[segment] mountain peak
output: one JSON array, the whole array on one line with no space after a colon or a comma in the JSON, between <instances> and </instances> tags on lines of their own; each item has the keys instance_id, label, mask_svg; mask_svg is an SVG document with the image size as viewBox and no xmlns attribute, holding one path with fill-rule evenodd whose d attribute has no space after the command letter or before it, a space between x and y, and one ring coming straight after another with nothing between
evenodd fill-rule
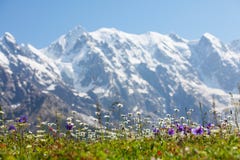
<instances>
[{"instance_id":1,"label":"mountain peak","mask_svg":"<svg viewBox=\"0 0 240 160\"><path fill-rule=\"evenodd\" d=\"M68 34L71 33L78 33L82 34L80 33L85 32L85 29L80 25L75 26L73 29L70 30Z\"/></svg>"},{"instance_id":2,"label":"mountain peak","mask_svg":"<svg viewBox=\"0 0 240 160\"><path fill-rule=\"evenodd\" d=\"M204 33L202 37L206 38L210 40L218 40L219 42L218 38L217 38L213 35L207 32L205 33Z\"/></svg>"},{"instance_id":3,"label":"mountain peak","mask_svg":"<svg viewBox=\"0 0 240 160\"><path fill-rule=\"evenodd\" d=\"M3 38L5 41L13 43L16 43L16 41L14 37L11 33L7 32L5 32Z\"/></svg>"},{"instance_id":4,"label":"mountain peak","mask_svg":"<svg viewBox=\"0 0 240 160\"><path fill-rule=\"evenodd\" d=\"M66 40L71 41L76 41L82 34L86 32L84 28L81 26L79 25L75 27L71 30L64 36L66 39Z\"/></svg>"},{"instance_id":5,"label":"mountain peak","mask_svg":"<svg viewBox=\"0 0 240 160\"><path fill-rule=\"evenodd\" d=\"M170 33L169 36L171 39L177 42L186 42L186 40L182 38L178 35L174 33Z\"/></svg>"},{"instance_id":6,"label":"mountain peak","mask_svg":"<svg viewBox=\"0 0 240 160\"><path fill-rule=\"evenodd\" d=\"M91 35L95 35L96 37L96 35L101 36L99 35L104 36L110 37L108 36L112 37L111 36L115 37L115 36L119 37L123 37L127 38L124 36L128 36L127 37L131 35L133 35L133 34L122 31L115 28L101 28L95 31L90 33Z\"/></svg>"},{"instance_id":7,"label":"mountain peak","mask_svg":"<svg viewBox=\"0 0 240 160\"><path fill-rule=\"evenodd\" d=\"M52 43L51 43L49 47L43 48L42 51L45 52L46 50L46 54L51 57L55 57L55 58L62 54L62 52L67 51L73 47L78 39L83 35L88 35L88 31L87 33L84 28L80 25L78 25L69 31L68 33L64 34L61 36L56 40Z\"/></svg>"},{"instance_id":8,"label":"mountain peak","mask_svg":"<svg viewBox=\"0 0 240 160\"><path fill-rule=\"evenodd\" d=\"M121 32L115 28L101 28L96 31L103 33L106 32L107 33L112 32L110 33L115 32Z\"/></svg>"},{"instance_id":9,"label":"mountain peak","mask_svg":"<svg viewBox=\"0 0 240 160\"><path fill-rule=\"evenodd\" d=\"M199 44L208 45L209 47L209 45L216 49L220 49L221 50L226 51L226 47L225 46L218 38L213 35L209 33L204 33L199 42Z\"/></svg>"},{"instance_id":10,"label":"mountain peak","mask_svg":"<svg viewBox=\"0 0 240 160\"><path fill-rule=\"evenodd\" d=\"M218 38L211 34L206 32L206 33L203 34L201 38L201 40L206 40L214 44L220 44L221 42Z\"/></svg>"}]
</instances>

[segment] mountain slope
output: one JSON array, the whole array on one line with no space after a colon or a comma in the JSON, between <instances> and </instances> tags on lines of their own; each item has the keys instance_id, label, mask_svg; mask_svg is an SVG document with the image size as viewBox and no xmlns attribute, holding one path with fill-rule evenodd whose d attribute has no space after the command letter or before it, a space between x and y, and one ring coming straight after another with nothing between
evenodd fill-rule
<instances>
[{"instance_id":1,"label":"mountain slope","mask_svg":"<svg viewBox=\"0 0 240 160\"><path fill-rule=\"evenodd\" d=\"M24 114L29 115L29 119L35 122L39 116L44 120L54 121L56 118L56 113L63 113L62 118L70 115L72 110L76 110L85 115L88 110L81 107L84 106L88 106L93 103L85 98L79 96L61 80L61 76L58 68L52 60L48 58L37 49L30 45L18 44L14 38L10 33L6 33L3 37L0 38L0 92L1 94L0 103L6 113L13 113L17 116ZM8 116L12 116L12 114L8 114ZM78 104L76 106L72 104Z\"/></svg>"},{"instance_id":2,"label":"mountain slope","mask_svg":"<svg viewBox=\"0 0 240 160\"><path fill-rule=\"evenodd\" d=\"M98 95L101 102L108 107L112 101L117 100L125 104L128 112L139 110L147 114L154 115L158 114L163 115L168 112L171 112L175 107L180 108L184 112L184 108L193 108L196 110L195 114L200 115L197 111L200 100L204 105L207 111L211 106L212 100L212 96L216 96L216 103L219 109L225 107L229 101L228 92L234 92L238 81L239 69L239 54L234 52L232 48L225 44L209 33L204 34L200 40L193 41L189 41L176 35L162 35L158 33L152 32L140 35L129 34L113 29L102 28L94 32L87 32L78 26L68 33L62 36L48 47L42 50L47 55L54 58L61 73L64 82L70 85L77 90L83 92L91 91Z\"/></svg>"},{"instance_id":3,"label":"mountain slope","mask_svg":"<svg viewBox=\"0 0 240 160\"><path fill-rule=\"evenodd\" d=\"M35 115L47 111L46 115L58 111L62 113L66 112L70 114L70 110L76 110L84 116L93 116L96 109L94 104L101 103L104 112L111 110L113 102L120 102L124 104L123 113L139 111L154 118L157 116L165 116L166 113L172 113L174 108L180 108L180 115L185 115L188 109L194 108L193 118L198 121L200 117L199 108L199 101L204 105L204 111L208 111L212 104L213 95L214 96L217 109L220 110L229 106L230 98L228 92L236 93L237 83L239 82L240 56L238 49L239 43L236 41L228 45L222 42L211 34L206 33L198 40L190 41L173 34L167 35L151 32L139 35L131 34L114 29L102 28L93 32L88 32L78 26L73 29L52 43L46 48L39 50L30 45L17 44L14 38L10 33L6 33L0 40L0 75L1 81L0 88L3 96L0 101L3 106L10 106L22 113L26 112L30 115ZM31 96L35 96L29 101Z\"/></svg>"}]
</instances>

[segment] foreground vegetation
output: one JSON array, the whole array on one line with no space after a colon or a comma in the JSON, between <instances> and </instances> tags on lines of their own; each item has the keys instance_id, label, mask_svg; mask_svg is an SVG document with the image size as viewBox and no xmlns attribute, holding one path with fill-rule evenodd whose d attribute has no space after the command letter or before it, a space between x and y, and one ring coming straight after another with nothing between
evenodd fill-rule
<instances>
[{"instance_id":1,"label":"foreground vegetation","mask_svg":"<svg viewBox=\"0 0 240 160\"><path fill-rule=\"evenodd\" d=\"M40 122L35 126L35 130L31 132L27 116L22 116L13 120L8 120L4 119L4 112L0 111L1 118L0 151L0 159L81 159L85 160L104 159L149 159L153 160L162 159L240 159L240 135L237 114L231 114L222 116L216 112L212 112L213 123L206 123L203 119L201 124L196 123L191 120L191 114L194 110L187 111L186 117L177 117L178 109L175 109L173 115L168 115L164 118L153 121L148 117L143 117L140 112L130 113L126 115L120 114L122 104L115 104L119 112L119 123L111 123L111 114L102 115L101 110L98 105L96 115L96 127L91 127L77 119L75 111L72 117L67 118L65 125L61 126L57 118L56 123Z\"/></svg>"},{"instance_id":2,"label":"foreground vegetation","mask_svg":"<svg viewBox=\"0 0 240 160\"><path fill-rule=\"evenodd\" d=\"M7 137L0 145L1 149L0 150L1 158L6 159L151 159L215 159L240 159L240 144L239 137L233 135L229 135L222 137L219 134L214 136L201 136L185 138L171 137L163 139L159 138L145 138L138 140L135 139L103 141L92 141L86 142L63 138L55 139L52 137L45 137L45 139L39 140L35 138L25 137L21 145L10 137Z\"/></svg>"},{"instance_id":3,"label":"foreground vegetation","mask_svg":"<svg viewBox=\"0 0 240 160\"><path fill-rule=\"evenodd\" d=\"M134 139L114 140L90 141L89 142L83 141L77 141L72 139L64 138L55 139L52 137L47 136L42 139L35 138L27 134L21 142L11 136L7 137L1 137L0 152L1 158L6 159L240 159L240 144L239 137L235 135L228 135L222 136L217 134L213 136L205 136L175 137L169 137L163 138L159 137L155 138L143 138L138 140Z\"/></svg>"}]
</instances>

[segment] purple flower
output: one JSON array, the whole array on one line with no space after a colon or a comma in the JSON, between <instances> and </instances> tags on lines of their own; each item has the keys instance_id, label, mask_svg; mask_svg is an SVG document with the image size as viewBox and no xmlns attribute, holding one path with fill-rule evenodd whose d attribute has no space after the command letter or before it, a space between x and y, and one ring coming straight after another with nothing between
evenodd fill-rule
<instances>
[{"instance_id":1,"label":"purple flower","mask_svg":"<svg viewBox=\"0 0 240 160\"><path fill-rule=\"evenodd\" d=\"M8 131L16 131L16 129L14 125L10 125L8 129Z\"/></svg>"},{"instance_id":2,"label":"purple flower","mask_svg":"<svg viewBox=\"0 0 240 160\"><path fill-rule=\"evenodd\" d=\"M210 123L209 122L206 128L207 128L207 134L210 135L211 134L211 130L214 126L214 124Z\"/></svg>"},{"instance_id":3,"label":"purple flower","mask_svg":"<svg viewBox=\"0 0 240 160\"><path fill-rule=\"evenodd\" d=\"M210 135L211 134L211 130L209 129L207 129L207 134Z\"/></svg>"},{"instance_id":4,"label":"purple flower","mask_svg":"<svg viewBox=\"0 0 240 160\"><path fill-rule=\"evenodd\" d=\"M158 135L160 131L158 128L154 128L153 131L154 135Z\"/></svg>"},{"instance_id":5,"label":"purple flower","mask_svg":"<svg viewBox=\"0 0 240 160\"><path fill-rule=\"evenodd\" d=\"M212 123L208 123L207 128L207 129L211 129L214 125Z\"/></svg>"},{"instance_id":6,"label":"purple flower","mask_svg":"<svg viewBox=\"0 0 240 160\"><path fill-rule=\"evenodd\" d=\"M170 135L174 135L175 132L173 128L169 128L168 131L169 136Z\"/></svg>"},{"instance_id":7,"label":"purple flower","mask_svg":"<svg viewBox=\"0 0 240 160\"><path fill-rule=\"evenodd\" d=\"M65 127L66 127L67 130L72 130L73 128L73 124L71 123L67 123Z\"/></svg>"},{"instance_id":8,"label":"purple flower","mask_svg":"<svg viewBox=\"0 0 240 160\"><path fill-rule=\"evenodd\" d=\"M26 123L28 121L28 117L26 116L21 116L19 120L17 121L21 123Z\"/></svg>"},{"instance_id":9,"label":"purple flower","mask_svg":"<svg viewBox=\"0 0 240 160\"><path fill-rule=\"evenodd\" d=\"M200 127L192 129L192 134L196 135L200 135L204 133L204 131L203 127L200 126Z\"/></svg>"},{"instance_id":10,"label":"purple flower","mask_svg":"<svg viewBox=\"0 0 240 160\"><path fill-rule=\"evenodd\" d=\"M180 132L185 131L185 127L182 125L178 126L177 127L177 131Z\"/></svg>"}]
</instances>

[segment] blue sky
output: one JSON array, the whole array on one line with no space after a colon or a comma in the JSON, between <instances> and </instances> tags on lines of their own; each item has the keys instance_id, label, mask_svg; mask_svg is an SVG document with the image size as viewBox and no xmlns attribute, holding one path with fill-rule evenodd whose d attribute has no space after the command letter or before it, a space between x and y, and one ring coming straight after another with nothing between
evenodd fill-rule
<instances>
[{"instance_id":1,"label":"blue sky","mask_svg":"<svg viewBox=\"0 0 240 160\"><path fill-rule=\"evenodd\" d=\"M47 46L51 42L77 25L81 25L88 31L93 31L99 28L106 27L115 28L123 31L137 34L152 31L158 32L164 34L175 33L182 37L189 39L199 39L204 32L209 32L225 42L229 42L235 39L240 39L240 0L0 0L0 35L7 31L13 34L16 39L19 43L30 43L36 47L41 48Z\"/></svg>"}]
</instances>

